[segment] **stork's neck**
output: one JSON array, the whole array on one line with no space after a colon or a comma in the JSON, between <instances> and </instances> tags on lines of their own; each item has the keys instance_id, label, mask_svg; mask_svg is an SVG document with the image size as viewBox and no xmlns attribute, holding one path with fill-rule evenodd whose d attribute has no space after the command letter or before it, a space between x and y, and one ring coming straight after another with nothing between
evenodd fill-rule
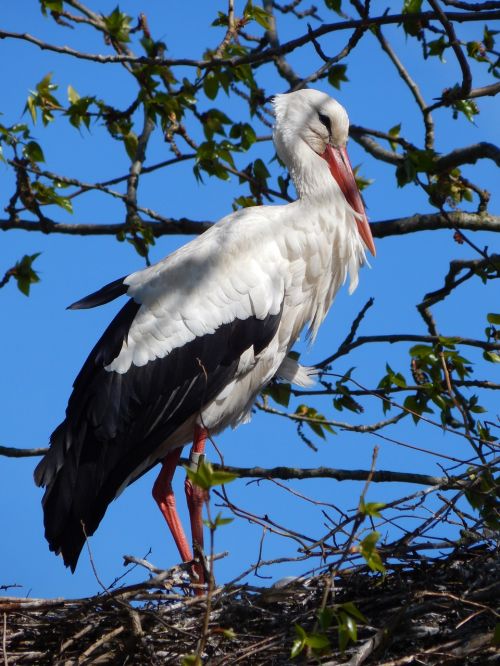
<instances>
[{"instance_id":1,"label":"stork's neck","mask_svg":"<svg viewBox=\"0 0 500 666\"><path fill-rule=\"evenodd\" d=\"M312 150L304 141L300 141L288 155L287 166L300 199L315 199L315 205L327 204L334 198L342 197L340 188L330 172L327 162L319 155Z\"/></svg>"}]
</instances>

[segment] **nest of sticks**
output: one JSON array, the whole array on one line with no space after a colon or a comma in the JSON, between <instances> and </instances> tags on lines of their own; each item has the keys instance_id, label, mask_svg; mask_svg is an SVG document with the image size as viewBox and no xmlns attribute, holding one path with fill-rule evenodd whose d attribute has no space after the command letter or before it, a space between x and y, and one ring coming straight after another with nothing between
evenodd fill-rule
<instances>
[{"instance_id":1,"label":"nest of sticks","mask_svg":"<svg viewBox=\"0 0 500 666\"><path fill-rule=\"evenodd\" d=\"M74 665L103 664L161 665L168 664L210 664L216 666L239 664L265 665L292 664L375 664L389 666L412 664L494 664L500 655L494 641L499 639L500 562L497 549L489 544L472 547L433 561L401 562L389 568L385 577L359 569L346 570L334 577L328 573L281 583L269 588L240 585L214 587L208 595L192 596L181 568L164 571L154 570L148 580L84 599L38 599L0 596L0 664ZM317 610L325 605L334 609L347 602L352 602L365 618L357 623L357 642L350 641L343 653L339 648L338 629L335 620L323 634L331 644L322 651L305 648L295 659L290 658L292 646L298 635L297 624L309 635L318 632Z\"/></svg>"}]
</instances>

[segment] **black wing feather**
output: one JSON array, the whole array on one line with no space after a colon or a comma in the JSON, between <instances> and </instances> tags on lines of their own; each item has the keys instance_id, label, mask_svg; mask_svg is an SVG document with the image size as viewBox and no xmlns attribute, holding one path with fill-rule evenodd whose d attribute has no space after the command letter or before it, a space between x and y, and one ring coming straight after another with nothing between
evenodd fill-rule
<instances>
[{"instance_id":1,"label":"black wing feather","mask_svg":"<svg viewBox=\"0 0 500 666\"><path fill-rule=\"evenodd\" d=\"M93 308L107 303L127 293L128 289L128 285L124 284L125 276L106 285L97 291L83 298L67 307L69 310L88 309Z\"/></svg>"},{"instance_id":2,"label":"black wing feather","mask_svg":"<svg viewBox=\"0 0 500 666\"><path fill-rule=\"evenodd\" d=\"M140 305L131 300L120 311L94 348L76 378L64 421L51 435L51 448L35 470L35 482L47 488L43 499L45 531L51 550L62 553L65 564L74 570L86 536L93 534L103 517L108 506L127 479L135 480L134 473L155 450L186 421L217 395L234 376L241 356L252 345L257 354L272 340L278 328L281 312L261 320L254 317L221 325L214 333L201 336L172 351L162 359L158 358L140 367L132 365L126 373L109 372L104 369L118 354Z\"/></svg>"}]
</instances>

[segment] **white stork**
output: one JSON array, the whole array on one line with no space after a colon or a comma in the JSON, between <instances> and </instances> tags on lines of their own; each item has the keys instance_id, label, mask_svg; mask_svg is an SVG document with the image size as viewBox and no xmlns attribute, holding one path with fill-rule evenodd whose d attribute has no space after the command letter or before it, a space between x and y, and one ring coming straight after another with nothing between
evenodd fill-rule
<instances>
[{"instance_id":1,"label":"white stork","mask_svg":"<svg viewBox=\"0 0 500 666\"><path fill-rule=\"evenodd\" d=\"M327 95L312 89L275 96L274 142L279 156L288 168L300 198L287 205L244 208L228 215L201 235L155 265L118 280L70 306L73 310L95 307L126 294L129 298L97 343L76 378L63 422L53 432L49 451L35 469L35 483L46 488L43 500L45 534L51 550L62 554L65 564L74 571L87 534L94 534L110 502L128 485L161 461L162 467L152 493L168 524L184 562L193 558L177 513L171 483L183 446L192 440L191 460L195 462L204 451L206 436L248 420L253 403L261 390L276 376L300 385L308 384L307 371L287 355L306 324L313 339L338 290L349 273L351 293L357 285L359 268L365 261L365 248L375 255L374 243L346 150L349 122L345 108ZM205 492L185 480L194 546L203 546L201 511Z\"/></svg>"}]
</instances>

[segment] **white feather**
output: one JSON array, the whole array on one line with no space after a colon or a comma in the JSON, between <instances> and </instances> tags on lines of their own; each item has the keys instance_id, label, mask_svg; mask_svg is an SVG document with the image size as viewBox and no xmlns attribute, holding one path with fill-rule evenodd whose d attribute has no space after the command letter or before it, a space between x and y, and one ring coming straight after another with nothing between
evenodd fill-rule
<instances>
[{"instance_id":1,"label":"white feather","mask_svg":"<svg viewBox=\"0 0 500 666\"><path fill-rule=\"evenodd\" d=\"M301 198L289 205L247 208L228 215L207 231L154 266L130 275L125 281L129 295L141 304L126 341L116 357L106 369L124 374L132 364L141 365L163 357L197 337L210 334L236 318L243 320L253 317L260 319L282 312L279 327L273 340L256 357L251 347L240 359L236 375L211 403L202 410L202 423L214 431L247 420L255 398L266 383L276 375L300 386L310 386L314 372L286 356L306 324L313 340L338 290L349 274L351 293L357 285L359 267L365 262L364 248L356 226L356 215L332 177L327 164L317 153L308 128L318 103L328 110L340 142L347 139L348 119L342 107L321 92L302 91L291 95L278 96L275 103L277 126L274 137L277 149L289 168ZM184 426L165 443L167 449L184 443L188 428Z\"/></svg>"}]
</instances>

